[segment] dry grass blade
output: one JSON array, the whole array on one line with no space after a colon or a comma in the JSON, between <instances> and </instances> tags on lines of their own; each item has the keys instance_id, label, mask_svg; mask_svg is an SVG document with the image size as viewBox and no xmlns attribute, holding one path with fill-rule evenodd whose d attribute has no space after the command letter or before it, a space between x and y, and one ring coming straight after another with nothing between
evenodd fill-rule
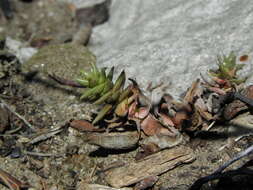
<instances>
[{"instance_id":1,"label":"dry grass blade","mask_svg":"<svg viewBox=\"0 0 253 190\"><path fill-rule=\"evenodd\" d=\"M63 130L62 127L58 127L57 129L50 130L42 134L40 134L33 138L29 143L30 144L34 144L38 142L42 141L54 136L55 135L59 133Z\"/></svg>"},{"instance_id":2,"label":"dry grass blade","mask_svg":"<svg viewBox=\"0 0 253 190\"><path fill-rule=\"evenodd\" d=\"M1 99L1 104L6 108L12 113L15 115L25 123L33 132L36 131L34 127L35 126L33 126L22 116L13 110L12 109L7 103L2 100Z\"/></svg>"}]
</instances>

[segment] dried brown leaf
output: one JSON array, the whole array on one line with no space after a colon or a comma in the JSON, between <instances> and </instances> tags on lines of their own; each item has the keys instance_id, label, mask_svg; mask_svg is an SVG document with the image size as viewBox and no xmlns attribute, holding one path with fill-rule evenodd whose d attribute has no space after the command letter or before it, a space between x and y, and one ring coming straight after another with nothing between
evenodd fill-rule
<instances>
[{"instance_id":1,"label":"dried brown leaf","mask_svg":"<svg viewBox=\"0 0 253 190\"><path fill-rule=\"evenodd\" d=\"M179 111L179 113L178 111L172 119L173 122L176 127L176 128L180 129L182 125L182 124L184 121L189 119L189 118L188 114L184 111Z\"/></svg>"},{"instance_id":2,"label":"dried brown leaf","mask_svg":"<svg viewBox=\"0 0 253 190\"><path fill-rule=\"evenodd\" d=\"M217 87L213 87L205 86L210 92L212 92L216 93L220 95L226 95L226 91L222 89Z\"/></svg>"},{"instance_id":3,"label":"dried brown leaf","mask_svg":"<svg viewBox=\"0 0 253 190\"><path fill-rule=\"evenodd\" d=\"M195 106L196 111L197 110L201 117L202 117L208 121L212 120L213 118L212 114L207 111L206 110L201 108L200 106L196 105Z\"/></svg>"},{"instance_id":4,"label":"dried brown leaf","mask_svg":"<svg viewBox=\"0 0 253 190\"><path fill-rule=\"evenodd\" d=\"M249 58L249 56L248 55L244 55L242 56L238 59L242 62L244 62L248 60Z\"/></svg>"},{"instance_id":5,"label":"dried brown leaf","mask_svg":"<svg viewBox=\"0 0 253 190\"><path fill-rule=\"evenodd\" d=\"M176 131L178 130L174 129L172 128L174 127L169 128L165 128L161 123L150 114L141 122L141 128L145 134L149 136L158 135L163 135L174 136Z\"/></svg>"},{"instance_id":6,"label":"dried brown leaf","mask_svg":"<svg viewBox=\"0 0 253 190\"><path fill-rule=\"evenodd\" d=\"M243 111L244 111L248 110L248 106L247 104L243 102L238 99L239 100L235 100L224 107L223 116L226 120L230 120L234 117L239 113ZM245 95L245 97L253 100L253 85L249 85L251 86L245 87L247 88L243 90L239 96L241 96L242 99Z\"/></svg>"},{"instance_id":7,"label":"dried brown leaf","mask_svg":"<svg viewBox=\"0 0 253 190\"><path fill-rule=\"evenodd\" d=\"M129 108L128 98L126 98L126 99L122 101L122 102L118 104L115 110L116 115L120 117L123 117L127 115Z\"/></svg>"},{"instance_id":8,"label":"dried brown leaf","mask_svg":"<svg viewBox=\"0 0 253 190\"><path fill-rule=\"evenodd\" d=\"M137 101L134 101L129 107L128 113L128 117L130 118L134 118L134 116L137 110Z\"/></svg>"},{"instance_id":9,"label":"dried brown leaf","mask_svg":"<svg viewBox=\"0 0 253 190\"><path fill-rule=\"evenodd\" d=\"M161 129L162 127L163 129L163 127L158 120L156 120L150 113L141 123L141 128L145 134L149 136L154 135L160 133Z\"/></svg>"},{"instance_id":10,"label":"dried brown leaf","mask_svg":"<svg viewBox=\"0 0 253 190\"><path fill-rule=\"evenodd\" d=\"M203 120L201 116L197 110L195 110L190 119L191 121L191 125L189 127L188 126L186 130L191 131L195 131L198 127L202 125L203 121Z\"/></svg>"},{"instance_id":11,"label":"dried brown leaf","mask_svg":"<svg viewBox=\"0 0 253 190\"><path fill-rule=\"evenodd\" d=\"M200 81L198 78L197 80L193 82L191 86L187 92L183 100L185 102L189 103L193 103L195 96L199 95L197 94L202 94L202 92L200 92Z\"/></svg>"},{"instance_id":12,"label":"dried brown leaf","mask_svg":"<svg viewBox=\"0 0 253 190\"><path fill-rule=\"evenodd\" d=\"M136 117L134 118L142 119L146 118L148 116L150 109L146 107L142 107L137 110L139 111L136 111L134 116Z\"/></svg>"},{"instance_id":13,"label":"dried brown leaf","mask_svg":"<svg viewBox=\"0 0 253 190\"><path fill-rule=\"evenodd\" d=\"M78 131L85 132L102 132L106 130L104 129L102 129L94 127L90 122L83 120L72 120L70 123L70 127L71 127L78 130Z\"/></svg>"},{"instance_id":14,"label":"dried brown leaf","mask_svg":"<svg viewBox=\"0 0 253 190\"><path fill-rule=\"evenodd\" d=\"M159 115L161 119L161 122L166 126L170 126L174 127L175 125L172 120L172 118L167 115L163 113L160 113Z\"/></svg>"}]
</instances>

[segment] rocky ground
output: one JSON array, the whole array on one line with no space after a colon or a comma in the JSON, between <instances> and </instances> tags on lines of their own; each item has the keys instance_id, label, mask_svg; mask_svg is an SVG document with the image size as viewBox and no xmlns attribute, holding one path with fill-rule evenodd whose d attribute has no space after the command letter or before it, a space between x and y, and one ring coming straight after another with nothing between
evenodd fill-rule
<instances>
[{"instance_id":1,"label":"rocky ground","mask_svg":"<svg viewBox=\"0 0 253 190\"><path fill-rule=\"evenodd\" d=\"M7 19L1 11L0 18L0 42L6 46L0 48L0 100L2 106L0 110L0 168L18 179L31 185L30 189L47 190L93 189L86 184L99 184L109 186L104 172L99 172L115 161L127 163L134 162L138 148L120 151L102 149L87 143L87 134L69 127L70 120L84 119L92 122L93 115L100 108L79 99L83 90L60 85L47 76L53 73L68 79L77 79L80 75L80 70L84 69L89 70L91 63L96 63L100 66L111 66L108 62L115 65L117 71L124 67L129 76L139 78L136 72L140 73L141 68L148 67L147 72L143 72L140 77L141 86L147 86L148 82L154 75L167 66L156 67L152 72L151 65L140 64L147 59L152 59L151 55L145 57L143 54L154 54L153 64L158 64L160 55L162 63L169 58L162 55L164 51L159 51L159 35L154 32L156 42L149 41L150 32L143 31L143 38L135 42L134 36L129 46L123 47L129 36L124 33L120 36L115 32L108 36L108 43L116 36L121 40L119 44L113 43L111 49L102 41L107 37L99 32L108 30L108 23L113 25L117 15L120 16L118 10L113 13L105 25L92 25L93 34L86 48L83 44L71 42L79 32L81 27L89 25L90 20L80 24L75 16L76 6L61 1L43 0L37 0L30 2L12 0L13 19ZM252 141L252 137L246 137L228 147L221 150L233 137L228 138L231 127L222 125L215 125L208 135L197 135L193 137L184 134L186 141L183 146L190 148L193 152L195 159L190 163L181 165L160 175L156 184L148 189L160 190L171 189L187 189L199 178L215 171L218 167L249 146ZM223 181L210 183L202 189L229 189L230 178ZM183 92L179 81L174 88L170 80L165 80L176 97ZM158 80L176 77L176 74L172 75L165 71ZM17 40L23 45L13 50L10 40ZM138 47L139 57L133 51L134 46L140 45L142 40L143 48ZM239 189L243 184L239 179L240 183L233 183L233 189ZM111 9L121 9L120 5L113 1ZM235 168L243 164L247 159L235 163L231 168ZM136 67L130 68L131 64L125 64L126 59L129 62L136 62ZM27 52L27 48L34 48L32 52L24 55L20 50ZM115 62L124 59L124 50L127 57L123 64ZM135 24L136 32L141 32L137 20ZM131 23L131 18L124 18L125 22ZM138 21L142 24L144 18L140 16ZM136 7L145 5L138 1ZM246 179L245 189L250 189ZM131 26L126 25L126 34ZM180 54L176 54L175 60L179 59ZM2 185L1 185L1 189L9 189ZM124 26L120 26L119 30L123 30ZM156 14L157 21L161 18ZM186 86L184 78L183 89ZM100 50L99 43L103 43ZM195 54L192 59L197 60ZM180 75L185 71L178 71ZM161 21L166 22L165 17ZM175 67L173 72L177 73ZM145 78L146 74L151 76ZM166 43L161 39L162 44ZM150 42L149 46L144 45ZM141 50L147 47L148 50ZM204 69L210 66L203 66ZM147 6L147 11L151 8ZM93 20L98 21L97 17ZM142 62L138 63L139 58ZM217 55L208 55L212 57ZM30 58L35 51L36 53ZM191 81L187 87L191 85Z\"/></svg>"}]
</instances>

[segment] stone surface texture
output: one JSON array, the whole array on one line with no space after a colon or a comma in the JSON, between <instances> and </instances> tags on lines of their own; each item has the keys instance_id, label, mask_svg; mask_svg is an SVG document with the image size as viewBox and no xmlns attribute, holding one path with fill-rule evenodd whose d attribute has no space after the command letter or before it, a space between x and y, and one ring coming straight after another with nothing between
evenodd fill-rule
<instances>
[{"instance_id":1,"label":"stone surface texture","mask_svg":"<svg viewBox=\"0 0 253 190\"><path fill-rule=\"evenodd\" d=\"M94 28L91 41L89 47L97 57L99 66L116 66L118 73L121 69L125 69L129 77L136 78L138 82L142 87L146 87L149 82L158 83L163 82L170 85L167 91L176 96L186 90L194 79L199 77L200 72L205 73L207 69L215 67L217 55L223 54L227 54L232 50L238 55L248 54L251 58L253 47L252 43L253 35L251 31L253 27L253 5L250 0L211 0L193 0L189 1L181 0L130 0L126 1L122 0L113 0L112 2L109 21ZM251 69L252 60L249 61L242 74ZM76 0L71 0L79 6L80 1Z\"/></svg>"}]
</instances>

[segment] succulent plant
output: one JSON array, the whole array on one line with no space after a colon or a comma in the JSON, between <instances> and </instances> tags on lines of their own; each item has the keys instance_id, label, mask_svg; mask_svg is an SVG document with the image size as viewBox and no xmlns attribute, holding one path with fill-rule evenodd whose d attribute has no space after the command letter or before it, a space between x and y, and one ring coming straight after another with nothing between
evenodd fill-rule
<instances>
[{"instance_id":1,"label":"succulent plant","mask_svg":"<svg viewBox=\"0 0 253 190\"><path fill-rule=\"evenodd\" d=\"M121 104L127 105L129 101L127 101L131 94L131 88L129 87L124 89L125 80L126 80L125 72L123 70L113 84L114 67L111 68L107 75L106 72L106 68L97 69L97 65L93 64L90 72L81 71L82 78L77 79L78 83L86 88L81 96L81 100L91 101L93 104L98 105L104 104L104 106L99 112L95 119L93 120L93 124L95 124L103 118L107 114L114 109L119 111L119 106L124 106Z\"/></svg>"},{"instance_id":2,"label":"succulent plant","mask_svg":"<svg viewBox=\"0 0 253 190\"><path fill-rule=\"evenodd\" d=\"M246 64L237 64L236 61L236 57L234 53L232 51L228 56L222 55L224 56L218 56L218 69L216 70L209 70L209 74L213 77L217 77L217 78L225 81L231 84L231 83L240 84L244 82L245 82L246 78L243 78L239 79L237 75L237 71L241 70L245 65Z\"/></svg>"}]
</instances>

